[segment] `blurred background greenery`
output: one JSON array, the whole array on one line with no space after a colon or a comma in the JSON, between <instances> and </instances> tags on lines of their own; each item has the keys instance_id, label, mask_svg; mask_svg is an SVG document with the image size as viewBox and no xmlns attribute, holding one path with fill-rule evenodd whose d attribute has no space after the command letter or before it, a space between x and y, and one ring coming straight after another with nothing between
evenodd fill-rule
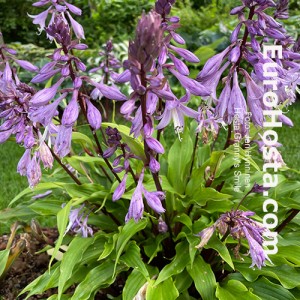
<instances>
[{"instance_id":1,"label":"blurred background greenery","mask_svg":"<svg viewBox=\"0 0 300 300\"><path fill-rule=\"evenodd\" d=\"M81 8L83 12L82 16L76 18L84 27L86 39L85 43L89 46L89 50L85 51L83 59L89 69L96 66L98 51L109 38L113 39L116 51L121 60L125 59L128 42L133 36L138 18L143 11L149 11L153 6L156 0L75 0L70 2ZM173 15L181 17L181 27L178 31L186 40L188 49L193 50L202 61L197 65L192 66L191 76L195 77L201 67L209 57L222 50L229 44L229 37L237 21L235 16L228 15L233 7L240 5L241 0L177 0L172 11ZM0 0L0 27L6 43L10 43L19 53L18 58L29 60L39 66L43 65L47 59L46 55L56 46L45 39L45 32L38 36L37 28L27 14L35 15L41 12L43 8L32 7L33 0ZM0 147L0 180L1 184L0 201L0 208L5 206L19 192L27 186L27 179L16 174L16 166L24 150L12 142L8 142ZM298 170L300 169L300 147L298 130L300 125L300 101L289 108L287 115L295 122L295 128L279 128L279 141L284 145L282 151L284 159L288 165ZM300 6L300 0L290 0L290 18L285 22L289 32L295 37L299 34ZM32 75L26 72L21 74L23 81L30 81ZM291 172L292 177L300 177Z\"/></svg>"}]
</instances>

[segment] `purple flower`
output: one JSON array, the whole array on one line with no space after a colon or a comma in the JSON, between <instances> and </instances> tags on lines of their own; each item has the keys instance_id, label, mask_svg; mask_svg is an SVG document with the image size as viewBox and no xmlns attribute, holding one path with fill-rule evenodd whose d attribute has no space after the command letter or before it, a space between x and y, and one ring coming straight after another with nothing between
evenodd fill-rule
<instances>
[{"instance_id":1,"label":"purple flower","mask_svg":"<svg viewBox=\"0 0 300 300\"><path fill-rule=\"evenodd\" d=\"M160 168L160 164L159 163L154 157L150 155L149 168L152 173L156 173L159 172Z\"/></svg>"},{"instance_id":2,"label":"purple flower","mask_svg":"<svg viewBox=\"0 0 300 300\"><path fill-rule=\"evenodd\" d=\"M240 239L244 237L247 239L249 245L250 251L250 255L252 259L252 263L250 267L254 267L256 265L260 270L265 264L266 259L271 262L267 255L264 251L263 246L263 240L264 242L263 234L268 234L268 229L261 224L249 218L249 217L255 214L250 211L245 212L240 210L236 210L238 211L233 211L222 214L218 220L211 226L203 230L197 235L201 237L201 241L197 248L201 248L205 246L208 242L212 235L217 228L223 236L228 231L234 239Z\"/></svg>"},{"instance_id":3,"label":"purple flower","mask_svg":"<svg viewBox=\"0 0 300 300\"><path fill-rule=\"evenodd\" d=\"M145 140L149 148L159 154L163 154L164 153L164 149L161 143L156 139L152 137L147 137L149 138L145 138Z\"/></svg>"},{"instance_id":4,"label":"purple flower","mask_svg":"<svg viewBox=\"0 0 300 300\"><path fill-rule=\"evenodd\" d=\"M37 109L31 108L30 112L29 113L29 117L33 122L40 123L46 126L50 124L53 118L57 113L57 107L62 100L63 99L67 96L67 93L64 93L52 103L49 104L44 106L38 107Z\"/></svg>"},{"instance_id":5,"label":"purple flower","mask_svg":"<svg viewBox=\"0 0 300 300\"><path fill-rule=\"evenodd\" d=\"M210 95L210 91L205 87L201 84L195 80L189 78L185 76L184 76L176 71L174 69L170 68L170 72L178 79L183 87L190 91L193 95L202 96L208 96Z\"/></svg>"},{"instance_id":6,"label":"purple flower","mask_svg":"<svg viewBox=\"0 0 300 300\"><path fill-rule=\"evenodd\" d=\"M96 130L100 128L101 127L102 119L100 111L87 99L86 98L87 108L87 118L89 123L94 130Z\"/></svg>"},{"instance_id":7,"label":"purple flower","mask_svg":"<svg viewBox=\"0 0 300 300\"><path fill-rule=\"evenodd\" d=\"M257 85L246 71L243 72L243 73L245 77L247 93L247 102L250 110L252 114L252 120L254 124L258 126L263 127L264 118L263 113L264 107L262 99L263 97L263 92L262 88Z\"/></svg>"},{"instance_id":8,"label":"purple flower","mask_svg":"<svg viewBox=\"0 0 300 300\"><path fill-rule=\"evenodd\" d=\"M40 69L29 62L24 60L15 60L16 63L24 69L29 71L32 72L38 72L39 70Z\"/></svg>"},{"instance_id":9,"label":"purple flower","mask_svg":"<svg viewBox=\"0 0 300 300\"><path fill-rule=\"evenodd\" d=\"M119 200L123 195L125 191L126 187L127 174L126 172L121 182L115 190L112 197L112 200L115 201Z\"/></svg>"},{"instance_id":10,"label":"purple flower","mask_svg":"<svg viewBox=\"0 0 300 300\"><path fill-rule=\"evenodd\" d=\"M45 23L49 12L51 8L50 6L48 9L37 15L32 15L28 14L29 17L32 18L33 18L33 24L39 25L39 32L41 33L45 28Z\"/></svg>"},{"instance_id":11,"label":"purple flower","mask_svg":"<svg viewBox=\"0 0 300 300\"><path fill-rule=\"evenodd\" d=\"M31 149L26 149L17 166L17 172L22 176L26 176L27 172L27 169L29 164L31 160Z\"/></svg>"},{"instance_id":12,"label":"purple flower","mask_svg":"<svg viewBox=\"0 0 300 300\"><path fill-rule=\"evenodd\" d=\"M85 208L83 204L80 208L74 209L71 210L69 216L69 223L66 229L65 234L70 231L73 231L80 234L81 236L87 238L85 237L91 236L93 235L93 231L91 227L89 227L87 223L88 221L88 215L85 211Z\"/></svg>"},{"instance_id":13,"label":"purple flower","mask_svg":"<svg viewBox=\"0 0 300 300\"><path fill-rule=\"evenodd\" d=\"M162 205L161 201L165 199L165 195L164 193L159 191L149 192L145 189L143 189L143 192L146 199L147 203L155 212L160 214L165 212L165 210Z\"/></svg>"},{"instance_id":14,"label":"purple flower","mask_svg":"<svg viewBox=\"0 0 300 300\"><path fill-rule=\"evenodd\" d=\"M166 223L162 218L160 215L158 222L158 229L159 233L166 233L168 231L168 227Z\"/></svg>"},{"instance_id":15,"label":"purple flower","mask_svg":"<svg viewBox=\"0 0 300 300\"><path fill-rule=\"evenodd\" d=\"M64 3L71 12L76 15L81 15L82 13L81 9L80 9L77 7L69 3L68 3L65 1Z\"/></svg>"},{"instance_id":16,"label":"purple flower","mask_svg":"<svg viewBox=\"0 0 300 300\"><path fill-rule=\"evenodd\" d=\"M239 86L237 72L235 71L233 75L233 84L228 105L228 117L230 121L229 120L230 124L235 115L238 117L240 124L244 124L244 118L246 114L247 109L246 105L246 101L242 92Z\"/></svg>"},{"instance_id":17,"label":"purple flower","mask_svg":"<svg viewBox=\"0 0 300 300\"><path fill-rule=\"evenodd\" d=\"M200 61L197 56L188 50L186 49L180 48L170 45L170 49L171 49L181 56L184 59L189 62L194 63L199 63Z\"/></svg>"},{"instance_id":18,"label":"purple flower","mask_svg":"<svg viewBox=\"0 0 300 300\"><path fill-rule=\"evenodd\" d=\"M226 120L229 124L227 117L228 115L227 110L228 112L228 105L230 97L231 91L231 81L229 80L227 80L225 86L222 91L221 93L215 109L215 113L217 117L222 118L226 123Z\"/></svg>"},{"instance_id":19,"label":"purple flower","mask_svg":"<svg viewBox=\"0 0 300 300\"><path fill-rule=\"evenodd\" d=\"M256 193L264 193L262 192L266 191L270 189L262 186L264 185L260 185L256 183L255 183L252 188L251 192Z\"/></svg>"},{"instance_id":20,"label":"purple flower","mask_svg":"<svg viewBox=\"0 0 300 300\"><path fill-rule=\"evenodd\" d=\"M43 163L44 167L44 168L48 169L46 168L52 169L53 164L54 160L53 156L49 148L44 141L41 141L40 143L39 150L39 154L40 158ZM40 138L42 138L41 136Z\"/></svg>"},{"instance_id":21,"label":"purple flower","mask_svg":"<svg viewBox=\"0 0 300 300\"><path fill-rule=\"evenodd\" d=\"M58 156L63 157L67 155L70 152L71 148L72 126L65 126L61 125L59 128L58 134L55 141L54 150L57 155L58 153Z\"/></svg>"},{"instance_id":22,"label":"purple flower","mask_svg":"<svg viewBox=\"0 0 300 300\"><path fill-rule=\"evenodd\" d=\"M293 127L294 125L291 119L286 116L282 114L283 115L279 115L278 117L278 121L279 121L286 125L290 127Z\"/></svg>"},{"instance_id":23,"label":"purple flower","mask_svg":"<svg viewBox=\"0 0 300 300\"><path fill-rule=\"evenodd\" d=\"M213 75L218 71L221 66L222 62L224 58L228 53L230 49L228 46L227 48L220 53L215 55L212 57L208 59L200 73L197 76L197 80L200 81L206 77Z\"/></svg>"},{"instance_id":24,"label":"purple flower","mask_svg":"<svg viewBox=\"0 0 300 300\"><path fill-rule=\"evenodd\" d=\"M133 194L131 199L129 208L128 213L127 213L125 218L125 222L128 222L132 217L136 223L137 222L142 218L142 217L144 209L143 198L142 194L143 188L142 182L143 180L143 176L141 175L137 186Z\"/></svg>"},{"instance_id":25,"label":"purple flower","mask_svg":"<svg viewBox=\"0 0 300 300\"><path fill-rule=\"evenodd\" d=\"M271 262L269 258L265 252L264 251L261 244L257 239L256 235L257 235L261 234L256 230L258 229L253 229L253 227L250 227L249 229L245 226L243 226L242 229L243 233L244 233L249 245L250 249L250 255L252 259L252 263L250 267L253 268L255 267L255 264L260 270L262 266L265 266L265 262L267 259L270 263Z\"/></svg>"},{"instance_id":26,"label":"purple flower","mask_svg":"<svg viewBox=\"0 0 300 300\"><path fill-rule=\"evenodd\" d=\"M58 82L53 85L52 87L43 89L36 93L32 98L30 102L31 105L36 106L41 106L45 105L51 100L55 97L56 94L59 87L64 80L64 78L60 78Z\"/></svg>"},{"instance_id":27,"label":"purple flower","mask_svg":"<svg viewBox=\"0 0 300 300\"><path fill-rule=\"evenodd\" d=\"M98 89L99 89L103 96L109 99L114 100L122 101L127 100L127 97L119 91L116 87L112 86L108 86L100 83L92 82L93 85Z\"/></svg>"},{"instance_id":28,"label":"purple flower","mask_svg":"<svg viewBox=\"0 0 300 300\"><path fill-rule=\"evenodd\" d=\"M189 71L188 67L179 59L174 56L173 54L169 53L169 57L170 57L179 73L185 76L188 76L190 72Z\"/></svg>"},{"instance_id":29,"label":"purple flower","mask_svg":"<svg viewBox=\"0 0 300 300\"><path fill-rule=\"evenodd\" d=\"M30 189L31 188L32 188L38 184L40 180L42 175L41 172L40 164L37 151L35 152L32 158L27 167L26 173Z\"/></svg>"},{"instance_id":30,"label":"purple flower","mask_svg":"<svg viewBox=\"0 0 300 300\"><path fill-rule=\"evenodd\" d=\"M161 129L165 127L170 123L170 122L172 118L174 126L175 132L177 134L179 134L183 132L184 124L184 116L187 116L192 118L197 119L198 115L199 115L197 112L190 108L184 105L182 100L187 98L188 100L189 96L190 96L188 92L180 101L176 100L172 101L166 101L166 104L165 109L161 117L161 120L156 129Z\"/></svg>"},{"instance_id":31,"label":"purple flower","mask_svg":"<svg viewBox=\"0 0 300 300\"><path fill-rule=\"evenodd\" d=\"M12 134L12 130L9 130L5 131L1 131L0 134L0 144L4 143L11 135Z\"/></svg>"},{"instance_id":32,"label":"purple flower","mask_svg":"<svg viewBox=\"0 0 300 300\"><path fill-rule=\"evenodd\" d=\"M83 27L76 21L73 19L71 15L67 12L67 14L69 18L73 29L75 34L78 39L85 39Z\"/></svg>"},{"instance_id":33,"label":"purple flower","mask_svg":"<svg viewBox=\"0 0 300 300\"><path fill-rule=\"evenodd\" d=\"M67 126L73 126L77 119L79 114L79 107L77 102L78 94L78 90L75 89L73 92L72 98L70 102L65 109L62 118L62 125Z\"/></svg>"}]
</instances>

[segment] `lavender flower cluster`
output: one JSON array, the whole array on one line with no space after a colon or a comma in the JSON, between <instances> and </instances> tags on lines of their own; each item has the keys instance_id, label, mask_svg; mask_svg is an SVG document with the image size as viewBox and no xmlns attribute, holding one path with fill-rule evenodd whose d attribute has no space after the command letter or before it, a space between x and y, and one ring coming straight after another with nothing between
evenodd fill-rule
<instances>
[{"instance_id":1,"label":"lavender flower cluster","mask_svg":"<svg viewBox=\"0 0 300 300\"><path fill-rule=\"evenodd\" d=\"M237 15L239 22L231 34L231 43L225 50L209 59L197 77L198 81L211 91L211 100L216 103L215 116L222 119L227 124L231 124L235 114L235 108L239 107L238 116L239 122L242 126L241 131L245 135L244 121L246 116L247 106L252 114L252 121L255 126L262 127L265 120L263 111L268 109L263 102L263 94L271 89L270 85L276 82L278 91L279 104L294 102L296 97L295 93L296 87L300 82L299 64L300 54L295 51L292 47L295 42L287 33L282 24L275 20L278 18L287 18L287 9L288 1L279 1L277 6L272 0L254 1L242 0L243 4L231 10L231 15ZM262 44L273 40L276 45L282 45L283 49L283 58L279 58L274 61L270 58L264 58L262 51ZM263 66L267 63L273 64L270 70L278 74L277 78L265 77ZM245 78L246 93L247 95L245 100L241 87L241 78ZM279 119L285 124L290 125L291 121L286 116L282 115ZM217 97L217 88L220 82L224 85L221 94ZM250 65L252 71L250 75L242 66L247 64ZM275 8L275 17L268 15L270 8ZM238 38L244 26L244 32L241 39ZM263 85L264 80L268 80L269 85ZM221 78L225 71L227 76ZM245 16L248 11L248 17Z\"/></svg>"},{"instance_id":2,"label":"lavender flower cluster","mask_svg":"<svg viewBox=\"0 0 300 300\"><path fill-rule=\"evenodd\" d=\"M252 259L252 263L251 267L257 266L260 270L265 264L266 259L271 262L269 258L265 253L263 247L263 234L267 235L268 231L261 223L248 218L256 213L249 211L234 210L236 211L227 212L221 215L213 225L201 231L201 232L197 235L201 237L201 241L197 248L201 248L205 246L208 242L216 229L224 236L228 233L235 239L246 238L248 242L250 250L250 254ZM237 254L239 249L236 249Z\"/></svg>"},{"instance_id":3,"label":"lavender flower cluster","mask_svg":"<svg viewBox=\"0 0 300 300\"><path fill-rule=\"evenodd\" d=\"M1 117L3 121L0 131L1 143L7 140L14 133L17 143L23 144L26 150L18 165L18 172L22 175L27 177L31 187L35 186L40 180L41 176L40 162L42 162L45 168L52 168L53 162L53 154L51 148L53 144L53 152L59 157L63 157L70 153L71 147L72 128L76 122L81 108L93 130L100 129L102 117L100 112L92 102L92 97L85 92L84 83L94 85L107 99L122 100L128 99L114 86L109 87L103 83L98 83L81 74L87 69L83 62L74 54L74 50L80 51L87 50L87 46L79 41L84 38L84 32L82 26L74 20L70 13L81 15L81 10L73 5L65 1L37 1L33 6L41 6L50 5L45 11L38 15L32 17L34 23L40 26L40 31L45 30L49 39L55 40L57 47L49 57L51 61L45 64L40 70L29 62L15 58L16 52L5 45L1 45L0 52L1 57L0 63L4 71L0 73L1 87ZM26 70L37 73L30 82L34 84L41 83L52 78L55 82L50 86L38 91L19 80L11 63L15 63ZM61 121L58 117L58 107L68 100L68 104L63 111ZM68 81L72 82L73 88L62 88ZM71 27L77 38L72 40ZM46 27L47 15L51 15L48 25Z\"/></svg>"}]
</instances>

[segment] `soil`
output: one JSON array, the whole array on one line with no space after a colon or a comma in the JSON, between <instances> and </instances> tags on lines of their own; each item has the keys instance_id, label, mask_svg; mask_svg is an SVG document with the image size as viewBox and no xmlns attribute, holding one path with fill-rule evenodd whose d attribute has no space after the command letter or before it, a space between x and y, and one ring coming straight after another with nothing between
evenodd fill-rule
<instances>
[{"instance_id":1,"label":"soil","mask_svg":"<svg viewBox=\"0 0 300 300\"><path fill-rule=\"evenodd\" d=\"M24 248L20 255L14 262L5 277L0 283L0 300L17 300L25 299L27 295L24 295L17 297L20 292L31 282L47 270L50 257L46 252L38 254L36 252L44 248L46 244L43 240L38 238L31 234L16 235L12 248L22 239L24 240ZM57 230L52 228L46 228L42 230L44 234L51 242L55 241L58 235ZM43 299L52 295L56 291L47 291L42 295L29 297L30 300ZM5 250L9 237L7 234L0 237L0 250Z\"/></svg>"}]
</instances>

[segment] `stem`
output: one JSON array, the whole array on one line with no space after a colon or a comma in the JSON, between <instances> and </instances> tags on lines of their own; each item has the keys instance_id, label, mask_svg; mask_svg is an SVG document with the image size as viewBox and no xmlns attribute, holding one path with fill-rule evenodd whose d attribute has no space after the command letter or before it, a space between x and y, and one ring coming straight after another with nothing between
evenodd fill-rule
<instances>
[{"instance_id":1,"label":"stem","mask_svg":"<svg viewBox=\"0 0 300 300\"><path fill-rule=\"evenodd\" d=\"M252 191L252 189L246 193L240 201L235 210L235 212L236 212L242 203L246 198Z\"/></svg>"},{"instance_id":2,"label":"stem","mask_svg":"<svg viewBox=\"0 0 300 300\"><path fill-rule=\"evenodd\" d=\"M142 113L143 129L146 124L147 124L147 120L146 115L147 115L146 98L146 92L145 94L141 96L141 107ZM165 221L168 227L168 231L170 235L171 241L167 243L169 244L168 247L172 247L173 241L172 239L173 235L171 227L169 218L166 213L164 214L165 220ZM163 191L161 184L159 180L159 173L152 173L150 169L157 191ZM144 86L147 90L147 86L146 75L142 64L141 66L141 85ZM146 140L144 137L144 150L147 160L147 164L149 164L150 158L149 150L150 150L146 142ZM163 203L165 209L165 203Z\"/></svg>"},{"instance_id":3,"label":"stem","mask_svg":"<svg viewBox=\"0 0 300 300\"><path fill-rule=\"evenodd\" d=\"M103 157L103 150L101 146L98 138L96 133L90 125L89 126L97 146L97 152L104 160L106 164L109 168L115 177L118 181L119 182L121 182L121 180L116 172L114 171L112 166L108 160L108 159ZM79 95L79 103L85 117L88 123L87 114L87 113L81 97ZM101 168L105 175L109 180L111 183L112 181L105 169L101 166Z\"/></svg>"},{"instance_id":4,"label":"stem","mask_svg":"<svg viewBox=\"0 0 300 300\"><path fill-rule=\"evenodd\" d=\"M106 215L110 217L115 223L117 226L121 226L122 225L118 219L111 213L107 211L105 207L103 207L101 211Z\"/></svg>"},{"instance_id":5,"label":"stem","mask_svg":"<svg viewBox=\"0 0 300 300\"><path fill-rule=\"evenodd\" d=\"M157 140L160 141L160 140L162 129L159 129L157 132ZM156 159L159 163L159 154L156 154Z\"/></svg>"},{"instance_id":6,"label":"stem","mask_svg":"<svg viewBox=\"0 0 300 300\"><path fill-rule=\"evenodd\" d=\"M61 160L47 144L46 144L54 158L59 164L67 173L73 180L76 184L81 185L82 185L81 181L69 170L65 164L63 164Z\"/></svg>"},{"instance_id":7,"label":"stem","mask_svg":"<svg viewBox=\"0 0 300 300\"><path fill-rule=\"evenodd\" d=\"M199 132L197 132L195 139L195 140L192 156L192 160L189 173L188 180L190 179L192 172L194 164L195 156L198 144L199 136Z\"/></svg>"},{"instance_id":8,"label":"stem","mask_svg":"<svg viewBox=\"0 0 300 300\"><path fill-rule=\"evenodd\" d=\"M242 58L243 53L243 49L242 49L245 45L246 44L249 33L248 29L249 28L245 27L245 31L243 37L242 42L240 47L241 51L240 50L240 55L236 63L235 62L235 67L236 65L238 69ZM250 8L249 17L248 15L248 20L252 20L253 16L254 16L255 6L253 6Z\"/></svg>"},{"instance_id":9,"label":"stem","mask_svg":"<svg viewBox=\"0 0 300 300\"><path fill-rule=\"evenodd\" d=\"M290 212L289 216L276 228L276 232L279 233L289 224L294 217L298 214L300 210L296 209L292 209L288 212Z\"/></svg>"},{"instance_id":10,"label":"stem","mask_svg":"<svg viewBox=\"0 0 300 300\"><path fill-rule=\"evenodd\" d=\"M130 165L129 163L129 172L131 173L132 177L134 179L136 186L138 183L137 179L133 171L131 166ZM121 149L125 160L126 151L125 153L125 147L123 143L121 146Z\"/></svg>"},{"instance_id":11,"label":"stem","mask_svg":"<svg viewBox=\"0 0 300 300\"><path fill-rule=\"evenodd\" d=\"M232 126L230 123L228 126L228 130L227 139L225 144L223 150L227 149L230 145L231 144L231 140Z\"/></svg>"},{"instance_id":12,"label":"stem","mask_svg":"<svg viewBox=\"0 0 300 300\"><path fill-rule=\"evenodd\" d=\"M142 115L143 127L147 124L147 120L146 117L147 113L146 100L146 92L145 94L141 96L141 103ZM151 173L156 186L156 188L158 191L162 191L162 187L159 180L159 176L158 173ZM146 75L144 71L143 66L141 66L141 85L147 88ZM149 164L150 159L149 150L150 150L146 142L146 140L144 137L144 149L147 160L147 164Z\"/></svg>"}]
</instances>

